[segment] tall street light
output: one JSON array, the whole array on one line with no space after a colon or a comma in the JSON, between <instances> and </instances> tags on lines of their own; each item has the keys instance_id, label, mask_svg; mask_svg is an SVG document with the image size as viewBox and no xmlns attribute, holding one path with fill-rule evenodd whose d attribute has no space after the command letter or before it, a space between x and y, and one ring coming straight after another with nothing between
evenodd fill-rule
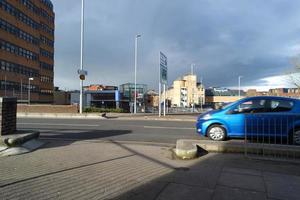
<instances>
[{"instance_id":1,"label":"tall street light","mask_svg":"<svg viewBox=\"0 0 300 200\"><path fill-rule=\"evenodd\" d=\"M83 71L83 55L84 57L83 53L84 37L84 0L82 0L81 3L81 44L80 61L80 70ZM83 79L81 79L80 82L80 114L82 114L83 110Z\"/></svg>"},{"instance_id":2,"label":"tall street light","mask_svg":"<svg viewBox=\"0 0 300 200\"><path fill-rule=\"evenodd\" d=\"M135 41L135 83L134 98L134 114L138 113L137 112L137 54L138 42L138 38L142 37L141 36L139 33L137 36L136 34Z\"/></svg>"},{"instance_id":3,"label":"tall street light","mask_svg":"<svg viewBox=\"0 0 300 200\"><path fill-rule=\"evenodd\" d=\"M28 79L28 103L30 106L30 99L31 101L30 97L31 99L30 94L30 90L31 88L30 81L33 81L35 79L31 77Z\"/></svg>"},{"instance_id":4,"label":"tall street light","mask_svg":"<svg viewBox=\"0 0 300 200\"><path fill-rule=\"evenodd\" d=\"M239 90L238 92L239 96L239 100L241 96L241 78L243 78L243 76L238 76L238 82Z\"/></svg>"}]
</instances>

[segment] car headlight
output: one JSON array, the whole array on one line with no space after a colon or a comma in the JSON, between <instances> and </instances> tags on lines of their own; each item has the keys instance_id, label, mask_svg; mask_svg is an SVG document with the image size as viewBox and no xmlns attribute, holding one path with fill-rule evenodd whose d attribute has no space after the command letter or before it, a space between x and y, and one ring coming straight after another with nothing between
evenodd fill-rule
<instances>
[{"instance_id":1,"label":"car headlight","mask_svg":"<svg viewBox=\"0 0 300 200\"><path fill-rule=\"evenodd\" d=\"M200 118L206 120L211 118L211 115L210 114L206 114L202 117Z\"/></svg>"}]
</instances>

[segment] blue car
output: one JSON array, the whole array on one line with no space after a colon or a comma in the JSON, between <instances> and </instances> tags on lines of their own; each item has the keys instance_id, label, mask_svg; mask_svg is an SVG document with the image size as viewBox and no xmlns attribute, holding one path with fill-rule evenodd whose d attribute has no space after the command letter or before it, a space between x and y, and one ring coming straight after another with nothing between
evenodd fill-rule
<instances>
[{"instance_id":1,"label":"blue car","mask_svg":"<svg viewBox=\"0 0 300 200\"><path fill-rule=\"evenodd\" d=\"M217 110L213 110L200 115L196 123L197 133L206 136L215 141L221 141L230 138L241 138L245 137L245 133L249 136L253 135L258 136L279 136L284 137L294 144L300 144L300 100L296 99L282 97L262 96L252 97L242 99L227 105Z\"/></svg>"}]
</instances>

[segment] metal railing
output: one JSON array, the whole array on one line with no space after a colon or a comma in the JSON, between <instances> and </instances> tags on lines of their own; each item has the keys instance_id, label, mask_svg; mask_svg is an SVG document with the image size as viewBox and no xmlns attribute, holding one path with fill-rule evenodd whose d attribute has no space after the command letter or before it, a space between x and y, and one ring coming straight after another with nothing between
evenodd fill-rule
<instances>
[{"instance_id":1,"label":"metal railing","mask_svg":"<svg viewBox=\"0 0 300 200\"><path fill-rule=\"evenodd\" d=\"M245 120L244 124L245 130L245 155L248 157L252 157L268 159L275 160L273 159L288 160L295 160L300 161L300 114L287 114L273 113L271 114L249 114L245 115Z\"/></svg>"}]
</instances>

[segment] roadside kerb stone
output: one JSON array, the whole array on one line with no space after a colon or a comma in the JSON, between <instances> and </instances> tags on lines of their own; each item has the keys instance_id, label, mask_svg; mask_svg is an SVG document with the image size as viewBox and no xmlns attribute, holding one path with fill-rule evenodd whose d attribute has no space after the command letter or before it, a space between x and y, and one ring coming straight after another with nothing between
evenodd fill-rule
<instances>
[{"instance_id":1,"label":"roadside kerb stone","mask_svg":"<svg viewBox=\"0 0 300 200\"><path fill-rule=\"evenodd\" d=\"M180 117L176 118L172 117L153 117L138 115L140 116L132 116L128 115L124 116L115 116L104 118L106 117L102 117L100 113L96 114L89 113L83 114L73 114L63 113L65 114L59 113L17 113L17 118L35 118L64 119L92 119L113 120L115 119L120 120L147 120L147 121L151 120L158 121L181 121L192 122L196 122L196 118L184 118Z\"/></svg>"},{"instance_id":2,"label":"roadside kerb stone","mask_svg":"<svg viewBox=\"0 0 300 200\"><path fill-rule=\"evenodd\" d=\"M20 133L16 132L16 134L8 135L0 137L0 144L5 145L9 147L13 147L22 145L22 144L27 142L28 141L33 139L37 139L39 137L40 133L37 131L32 131L30 132Z\"/></svg>"},{"instance_id":3,"label":"roadside kerb stone","mask_svg":"<svg viewBox=\"0 0 300 200\"><path fill-rule=\"evenodd\" d=\"M33 151L41 147L47 143L47 142L41 140L35 139L31 139L23 143L19 146L7 147L7 148L0 151L0 157L9 156L18 155L28 153Z\"/></svg>"},{"instance_id":4,"label":"roadside kerb stone","mask_svg":"<svg viewBox=\"0 0 300 200\"><path fill-rule=\"evenodd\" d=\"M182 139L177 141L175 152L178 157L183 157L187 154L188 155L195 151L195 147L197 150L197 146L203 149L208 152L217 153L245 153L246 151L250 154L263 155L274 155L274 152L278 154L283 153L293 155L294 158L300 158L300 150L299 146L282 145L270 144L246 144L242 141L226 141L218 142L206 140L187 140Z\"/></svg>"}]
</instances>

